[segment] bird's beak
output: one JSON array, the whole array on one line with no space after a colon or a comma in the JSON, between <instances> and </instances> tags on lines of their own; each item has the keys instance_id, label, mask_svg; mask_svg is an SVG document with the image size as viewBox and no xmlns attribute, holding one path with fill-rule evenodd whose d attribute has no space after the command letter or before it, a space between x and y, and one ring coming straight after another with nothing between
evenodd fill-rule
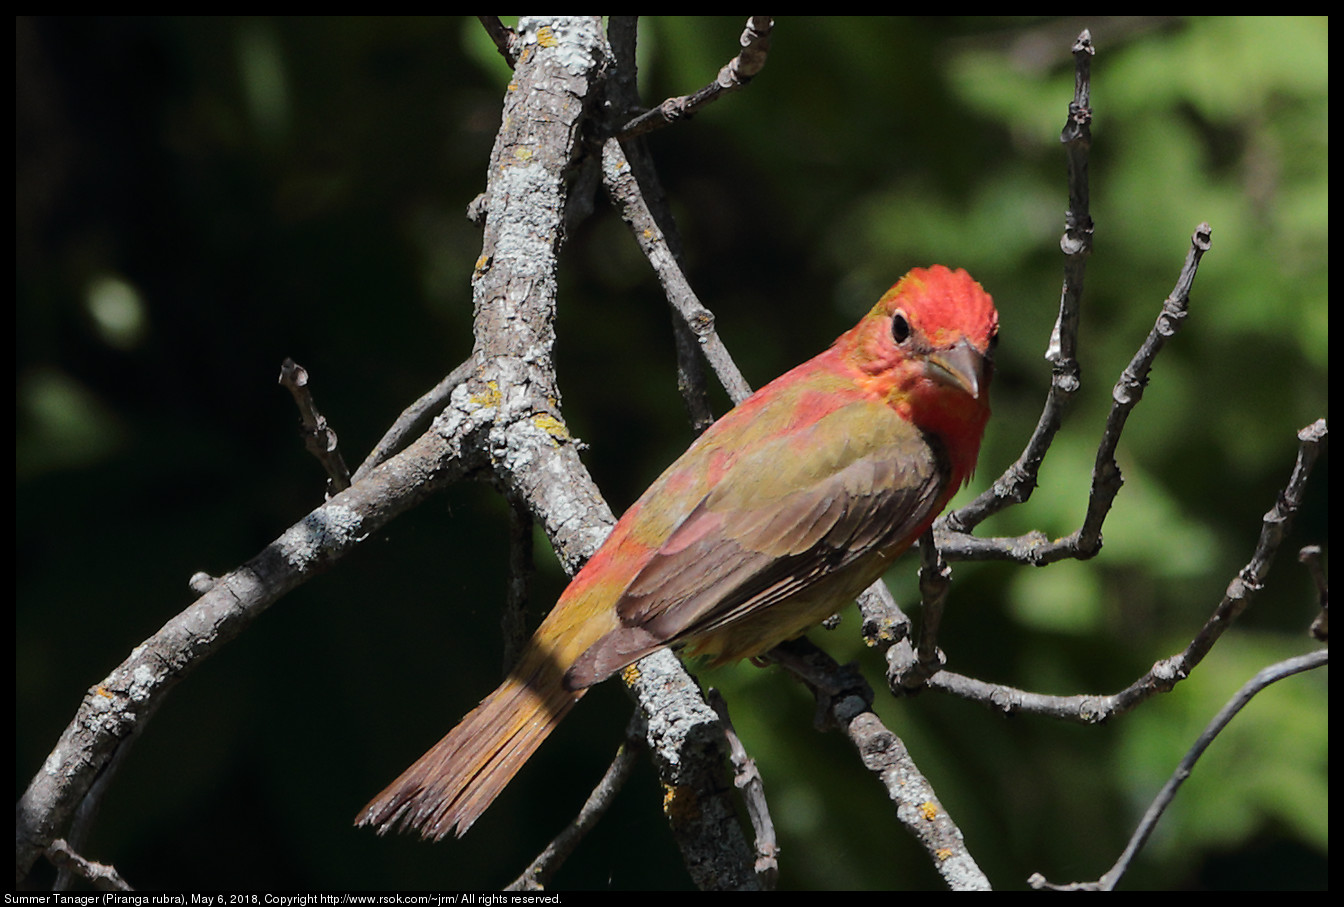
<instances>
[{"instance_id":1,"label":"bird's beak","mask_svg":"<svg viewBox=\"0 0 1344 907\"><path fill-rule=\"evenodd\" d=\"M979 399L987 389L986 356L964 339L949 349L937 351L927 356L927 374L933 379L949 386L962 389L974 399Z\"/></svg>"}]
</instances>

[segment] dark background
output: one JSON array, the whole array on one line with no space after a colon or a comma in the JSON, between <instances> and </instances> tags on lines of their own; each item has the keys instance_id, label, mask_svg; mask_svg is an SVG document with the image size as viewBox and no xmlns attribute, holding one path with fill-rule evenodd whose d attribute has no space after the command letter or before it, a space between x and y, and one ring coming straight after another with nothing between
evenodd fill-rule
<instances>
[{"instance_id":1,"label":"dark background","mask_svg":"<svg viewBox=\"0 0 1344 907\"><path fill-rule=\"evenodd\" d=\"M780 19L766 70L742 92L649 140L684 233L687 270L750 381L758 385L821 349L911 265L964 265L996 296L1003 324L994 410L973 494L1013 462L1034 425L1050 379L1043 354L1058 301L1065 185L1059 134L1072 93L1071 41L1084 25L1094 32L1093 258L1088 271L1082 343L1084 386L1031 501L981 531L1070 533L1081 520L1097 438L1114 381L1151 326L1201 219L1215 228L1185 327L1162 355L1119 451L1126 482L1096 560L1041 569L959 564L942 643L955 670L1050 693L1113 692L1188 642L1246 560L1297 452L1294 431L1327 413L1328 23L1320 19ZM87 689L193 598L186 581L195 570L223 573L250 557L322 500L323 476L296 436L296 412L275 378L285 355L302 363L353 467L401 409L466 357L471 345L470 275L481 237L462 212L481 189L508 71L474 19L22 18L16 21L16 797L39 767ZM173 692L124 763L85 851L142 888L475 888L505 885L577 809L617 746L630 707L616 684L592 694L466 838L433 846L352 828L354 812L494 686L500 673L497 615L506 576L504 506L487 487L460 486L403 517L330 573L292 593ZM1328 544L1326 460L1320 461L1306 510L1256 604L1178 691L1100 729L1001 717L936 695L879 704L965 832L972 852L999 888L1022 887L1031 871L1061 882L1100 875L1195 735L1245 680L1271 661L1306 650L1315 592L1294 555L1302 543ZM1128 887L1323 888L1328 845L1326 676L1320 671L1270 689L1211 748L1139 860ZM666 304L621 221L603 208L572 237L563 257L557 351L565 415L613 509L620 512L692 437L676 393ZM780 672L742 665L700 674L727 694L737 727L760 765L782 839L783 888L927 887L940 883L842 737L813 732L807 696ZM660 790L646 765L556 881L556 888L686 887L689 883L659 812ZM702 87L735 52L743 19L663 18L641 24L641 82L646 103ZM838 631L812 637L881 684L881 660L857 643L852 608ZM553 601L565 578L540 540L536 611ZM889 577L901 601L915 601L910 558Z\"/></svg>"}]
</instances>

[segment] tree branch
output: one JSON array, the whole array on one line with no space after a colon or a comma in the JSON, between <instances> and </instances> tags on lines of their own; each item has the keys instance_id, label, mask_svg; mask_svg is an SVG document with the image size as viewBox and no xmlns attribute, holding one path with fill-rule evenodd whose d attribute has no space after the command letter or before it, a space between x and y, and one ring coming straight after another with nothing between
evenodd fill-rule
<instances>
[{"instance_id":1,"label":"tree branch","mask_svg":"<svg viewBox=\"0 0 1344 907\"><path fill-rule=\"evenodd\" d=\"M658 106L634 118L618 131L616 137L623 140L635 138L693 115L705 106L746 85L764 67L770 44L770 38L774 23L772 18L765 16L752 16L748 21L739 41L743 50L720 70L714 82L690 95L667 99Z\"/></svg>"},{"instance_id":2,"label":"tree branch","mask_svg":"<svg viewBox=\"0 0 1344 907\"><path fill-rule=\"evenodd\" d=\"M927 680L928 687L979 702L1005 714L1030 713L1085 724L1098 724L1125 712L1156 694L1168 692L1189 675L1262 587L1275 555L1304 499L1305 487L1313 466L1329 436L1326 420L1319 420L1298 433L1300 443L1297 459L1287 484L1264 521L1260 537L1250 561L1229 584L1225 595L1183 653L1156 662L1150 670L1123 690L1111 695L1086 694L1070 696L1054 696L1030 693L970 678L948 671L940 671ZM912 672L908 654L894 647L888 654L889 680L894 691L909 687L906 677Z\"/></svg>"},{"instance_id":3,"label":"tree branch","mask_svg":"<svg viewBox=\"0 0 1344 907\"><path fill-rule=\"evenodd\" d=\"M517 55L514 48L514 43L517 37L515 32L503 25L498 16L477 16L478 19L495 44L496 48L511 69L515 66Z\"/></svg>"},{"instance_id":4,"label":"tree branch","mask_svg":"<svg viewBox=\"0 0 1344 907\"><path fill-rule=\"evenodd\" d=\"M309 387L307 370L286 356L283 362L278 382L291 393L300 412L300 420L306 449L323 465L328 474L328 493L335 493L350 486L350 474L338 445L337 434L317 408Z\"/></svg>"},{"instance_id":5,"label":"tree branch","mask_svg":"<svg viewBox=\"0 0 1344 907\"><path fill-rule=\"evenodd\" d=\"M567 857L572 853L605 813L632 773L638 756L642 750L643 720L632 720L626 738L619 747L616 756L576 817L505 890L543 890Z\"/></svg>"},{"instance_id":6,"label":"tree branch","mask_svg":"<svg viewBox=\"0 0 1344 907\"><path fill-rule=\"evenodd\" d=\"M285 593L326 570L401 513L448 484L478 472L484 464L477 445L470 440L480 428L481 407L468 405L361 481L326 501L244 564L217 580L204 594L133 651L116 669L89 689L70 724L16 805L16 880L23 880L37 858L69 823L74 812L111 759L153 715L176 683L246 628Z\"/></svg>"},{"instance_id":7,"label":"tree branch","mask_svg":"<svg viewBox=\"0 0 1344 907\"><path fill-rule=\"evenodd\" d=\"M714 329L714 316L699 300L680 264L681 243L678 229L644 141L636 137L621 140L607 139L602 149L604 189L651 265L675 314L673 321L678 361L678 384L697 433L713 422L699 349L735 404L752 392ZM608 96L617 117L637 106L634 17L613 17L610 29L614 63Z\"/></svg>"},{"instance_id":8,"label":"tree branch","mask_svg":"<svg viewBox=\"0 0 1344 907\"><path fill-rule=\"evenodd\" d=\"M755 835L755 871L763 889L774 890L777 881L779 848L774 825L764 793L762 777L755 761L751 758L731 722L727 702L717 690L711 689L707 697L711 706L719 717L723 727L733 768L733 784L740 792Z\"/></svg>"},{"instance_id":9,"label":"tree branch","mask_svg":"<svg viewBox=\"0 0 1344 907\"><path fill-rule=\"evenodd\" d=\"M1149 837L1166 809L1173 801L1179 788L1192 772L1195 764L1212 742L1241 710L1260 692L1272 684L1296 674L1326 666L1328 662L1328 648L1289 659L1261 670L1239 690L1198 737L1145 813L1117 863L1097 881L1059 885L1050 883L1038 872L1029 879L1032 888L1073 891L1114 891L1138 852Z\"/></svg>"},{"instance_id":10,"label":"tree branch","mask_svg":"<svg viewBox=\"0 0 1344 907\"><path fill-rule=\"evenodd\" d=\"M887 728L872 710L873 690L853 666L843 667L822 650L803 638L772 649L771 655L811 689L817 700L819 726L839 729L854 745L865 767L877 777L896 809L897 820L922 844L937 871L952 890L990 890L990 883L973 858L960 831L899 737Z\"/></svg>"},{"instance_id":11,"label":"tree branch","mask_svg":"<svg viewBox=\"0 0 1344 907\"><path fill-rule=\"evenodd\" d=\"M83 878L97 890L106 891L132 891L132 887L121 877L115 867L87 860L74 851L64 839L57 839L47 848L47 855L51 862L62 871Z\"/></svg>"},{"instance_id":12,"label":"tree branch","mask_svg":"<svg viewBox=\"0 0 1344 907\"><path fill-rule=\"evenodd\" d=\"M1061 137L1068 164L1067 189L1069 200L1060 246L1065 256L1065 271L1058 316L1044 358L1053 365L1051 386L1038 423L1020 458L984 493L960 509L944 516L939 524L951 532L968 534L983 520L1010 505L1024 503L1034 491L1043 460L1081 383L1081 370L1077 358L1077 337L1081 316L1083 284L1087 261L1091 251L1094 226L1090 213L1090 188L1088 164L1091 144L1090 63L1095 52L1089 30L1082 31L1073 45L1075 64L1075 93Z\"/></svg>"},{"instance_id":13,"label":"tree branch","mask_svg":"<svg viewBox=\"0 0 1344 907\"><path fill-rule=\"evenodd\" d=\"M352 482L361 481L372 470L427 431L433 419L448 406L452 392L469 378L478 367L474 359L469 358L402 412L350 478Z\"/></svg>"},{"instance_id":14,"label":"tree branch","mask_svg":"<svg viewBox=\"0 0 1344 907\"><path fill-rule=\"evenodd\" d=\"M1194 232L1186 259L1172 292L1163 303L1153 328L1120 376L1112 393L1113 403L1098 446L1085 518L1080 528L1070 535L1052 542L1038 532L1014 538L980 538L950 528L959 516L953 515L935 525L937 543L948 560L1006 560L1039 566L1063 559L1086 559L1095 555L1101 548L1101 527L1123 482L1115 455L1125 423L1140 399L1155 358L1170 338L1183 324L1188 313L1190 290L1202 256L1211 247L1211 228L1204 222ZM1016 475L1022 461L1009 470Z\"/></svg>"},{"instance_id":15,"label":"tree branch","mask_svg":"<svg viewBox=\"0 0 1344 907\"><path fill-rule=\"evenodd\" d=\"M577 448L554 402L558 399L552 355L558 253L563 241L569 174L581 151L582 124L595 97L594 80L610 61L595 18L543 20L525 17L519 20L520 57L492 157L485 203L485 234L474 282L476 358L483 366L467 386L492 401L498 412L490 440L494 480L511 499L521 502L540 521L570 574L595 551L615 520L577 455ZM668 790L685 790L688 771L694 781L722 764L722 750L700 741L707 734L722 744L722 730L691 677L671 653L664 650L640 661L625 677L649 723L649 746ZM691 877L703 888L752 887L752 858L729 806L713 785L703 787L698 810L668 812ZM668 730L669 716L685 716Z\"/></svg>"}]
</instances>

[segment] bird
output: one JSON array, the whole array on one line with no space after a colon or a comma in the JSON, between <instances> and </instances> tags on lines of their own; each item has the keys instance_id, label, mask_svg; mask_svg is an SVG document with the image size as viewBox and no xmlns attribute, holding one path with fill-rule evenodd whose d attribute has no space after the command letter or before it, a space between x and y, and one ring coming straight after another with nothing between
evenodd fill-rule
<instances>
[{"instance_id":1,"label":"bird","mask_svg":"<svg viewBox=\"0 0 1344 907\"><path fill-rule=\"evenodd\" d=\"M965 271L935 265L911 270L829 348L762 387L707 428L628 510L559 597L500 686L358 813L355 823L385 832L404 829L433 840L466 833L589 688L665 645L719 664L761 656L836 612L876 580L925 532L974 471L986 423L999 318L991 296Z\"/></svg>"}]
</instances>

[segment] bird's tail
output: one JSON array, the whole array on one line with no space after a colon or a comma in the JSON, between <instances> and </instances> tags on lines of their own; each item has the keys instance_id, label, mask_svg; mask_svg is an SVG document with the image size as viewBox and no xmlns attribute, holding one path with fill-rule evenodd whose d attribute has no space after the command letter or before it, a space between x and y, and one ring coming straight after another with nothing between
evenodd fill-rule
<instances>
[{"instance_id":1,"label":"bird's tail","mask_svg":"<svg viewBox=\"0 0 1344 907\"><path fill-rule=\"evenodd\" d=\"M461 836L495 799L532 754L582 696L585 690L567 690L562 682L565 666L534 641L505 682L361 811L355 824L375 827L380 835L391 829L414 830L426 838L440 839L452 831Z\"/></svg>"}]
</instances>

